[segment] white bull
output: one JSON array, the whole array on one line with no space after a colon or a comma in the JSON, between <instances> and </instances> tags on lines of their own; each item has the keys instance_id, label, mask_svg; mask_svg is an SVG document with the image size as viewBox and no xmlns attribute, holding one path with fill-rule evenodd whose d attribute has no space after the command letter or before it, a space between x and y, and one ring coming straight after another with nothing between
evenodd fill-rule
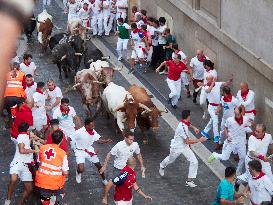
<instances>
[{"instance_id":1,"label":"white bull","mask_svg":"<svg viewBox=\"0 0 273 205\"><path fill-rule=\"evenodd\" d=\"M143 114L151 111L148 107L140 103L135 103L133 98L132 95L121 86L119 86L112 82L110 82L103 92L102 97L101 97L105 108L107 112L112 114L117 121L118 128L122 131L124 131L126 125L129 129L133 130L136 126L136 116L138 112L138 109L143 109Z\"/></svg>"},{"instance_id":2,"label":"white bull","mask_svg":"<svg viewBox=\"0 0 273 205\"><path fill-rule=\"evenodd\" d=\"M46 23L44 22L48 19L52 22L53 18L49 13L48 15L47 10L43 10L43 12L39 14L38 13L37 19L37 23L38 39L39 43L43 44L42 35L43 35L42 32L39 32L40 24L42 23Z\"/></svg>"},{"instance_id":3,"label":"white bull","mask_svg":"<svg viewBox=\"0 0 273 205\"><path fill-rule=\"evenodd\" d=\"M82 22L80 18L74 18L70 19L67 23L67 29L69 34L72 35L79 35L82 39L83 40L87 39L86 38L86 32L87 32L85 27L83 27Z\"/></svg>"}]
</instances>

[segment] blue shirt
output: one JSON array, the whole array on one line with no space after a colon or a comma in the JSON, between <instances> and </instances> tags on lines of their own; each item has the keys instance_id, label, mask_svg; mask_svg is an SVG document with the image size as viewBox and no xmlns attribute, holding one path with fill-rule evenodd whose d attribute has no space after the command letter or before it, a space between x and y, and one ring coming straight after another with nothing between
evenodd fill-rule
<instances>
[{"instance_id":1,"label":"blue shirt","mask_svg":"<svg viewBox=\"0 0 273 205\"><path fill-rule=\"evenodd\" d=\"M222 204L220 202L221 199L225 199L230 201L234 201L234 195L235 191L234 189L234 185L227 180L228 179L223 179L220 183L218 187L216 197L213 203L213 205L218 205Z\"/></svg>"}]
</instances>

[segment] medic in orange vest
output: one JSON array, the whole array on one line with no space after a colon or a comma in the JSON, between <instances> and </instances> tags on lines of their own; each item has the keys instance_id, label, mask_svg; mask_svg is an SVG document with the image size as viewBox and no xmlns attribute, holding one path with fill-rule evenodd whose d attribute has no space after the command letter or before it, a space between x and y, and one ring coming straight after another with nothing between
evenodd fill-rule
<instances>
[{"instance_id":1,"label":"medic in orange vest","mask_svg":"<svg viewBox=\"0 0 273 205\"><path fill-rule=\"evenodd\" d=\"M60 143L61 143L64 136L63 135L62 131L55 131L52 135L52 144L48 144L41 146L39 152L38 157L40 164L38 169L36 172L35 185L38 189L40 193L42 205L50 205L50 197L54 195L56 196L56 204L66 204L64 201L64 190L63 190L68 172L69 168L68 163L66 152L59 147Z\"/></svg>"}]
</instances>

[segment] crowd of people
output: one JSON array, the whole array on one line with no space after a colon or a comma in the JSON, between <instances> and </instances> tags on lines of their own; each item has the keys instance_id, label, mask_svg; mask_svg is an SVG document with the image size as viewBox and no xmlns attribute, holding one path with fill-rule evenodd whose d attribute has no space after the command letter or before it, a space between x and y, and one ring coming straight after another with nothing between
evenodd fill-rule
<instances>
[{"instance_id":1,"label":"crowd of people","mask_svg":"<svg viewBox=\"0 0 273 205\"><path fill-rule=\"evenodd\" d=\"M173 162L182 154L190 162L188 176L185 185L192 188L198 186L194 181L197 176L198 166L198 161L191 148L191 144L200 143L212 139L215 145L215 150L207 161L212 164L215 160L229 160L232 153L240 158L237 167L227 167L225 171L225 178L219 184L214 204L242 204L249 192L252 205L270 203L273 192L273 177L270 162L273 158L272 151L273 138L266 130L265 124L256 124L255 95L254 91L250 90L246 82L242 82L236 96L232 95L231 87L233 76L227 82L219 82L214 64L204 53L202 49L196 51L196 55L190 60L178 45L175 37L168 26L164 17L156 18L147 16L147 11L133 6L132 11L133 17L128 17L128 0L123 0L64 0L65 10L68 15L68 21L74 18L80 18L85 28L92 30L93 37L98 36L108 36L113 29L117 38L118 60L130 59L131 68L129 73L133 73L138 65L145 73L149 67L158 73L167 75L167 84L171 91L168 100L173 109L177 109L177 104L181 97L181 87L185 86L187 96L196 104L199 95L200 105L204 111L203 120L209 115L209 121L205 128L201 131L191 124L191 110L182 110L182 118L177 127L170 146L170 154L159 164L159 175L164 178L166 167ZM102 204L108 204L108 194L111 188L115 187L114 200L116 204L132 204L132 189L148 200L153 199L144 193L136 182L136 174L134 170L136 166L136 157L139 162L143 178L145 178L145 167L138 143L134 141L134 134L128 130L123 133L124 139L116 144L110 151L101 165L94 143L103 144L111 143L112 139L103 139L95 129L94 119L90 117L86 118L83 123L70 103L69 99L63 96L62 91L52 79L42 82L36 82L35 78L39 75L38 69L32 59L32 54L25 53L21 62L15 57L12 61L11 70L6 77L7 82L5 93L6 127L10 129L10 136L16 147L15 155L10 165L10 179L5 205L10 205L18 177L24 184L24 191L18 204L24 204L34 189L38 191L43 205L50 204L53 199L59 204L67 204L64 187L68 177L68 156L72 150L76 158L76 182L81 183L86 160L95 165L101 178L104 189ZM105 175L111 156L114 156L114 176L113 180L107 180ZM189 128L202 137L195 139L190 138ZM43 6L50 6L51 1L43 0ZM240 184L246 185L245 190L239 193ZM128 43L132 46L132 52L130 57ZM192 82L193 91L191 96L190 82ZM219 116L223 117L219 127ZM212 128L213 136L208 135Z\"/></svg>"}]
</instances>

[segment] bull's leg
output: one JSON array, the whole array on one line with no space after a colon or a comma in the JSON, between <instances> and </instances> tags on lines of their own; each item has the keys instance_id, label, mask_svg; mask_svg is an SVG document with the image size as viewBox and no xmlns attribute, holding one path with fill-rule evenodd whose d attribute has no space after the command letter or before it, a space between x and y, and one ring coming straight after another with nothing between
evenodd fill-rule
<instances>
[{"instance_id":1,"label":"bull's leg","mask_svg":"<svg viewBox=\"0 0 273 205\"><path fill-rule=\"evenodd\" d=\"M62 73L61 75L62 71L62 68L60 64L58 63L57 62L57 66L59 70L59 79L62 79Z\"/></svg>"}]
</instances>

